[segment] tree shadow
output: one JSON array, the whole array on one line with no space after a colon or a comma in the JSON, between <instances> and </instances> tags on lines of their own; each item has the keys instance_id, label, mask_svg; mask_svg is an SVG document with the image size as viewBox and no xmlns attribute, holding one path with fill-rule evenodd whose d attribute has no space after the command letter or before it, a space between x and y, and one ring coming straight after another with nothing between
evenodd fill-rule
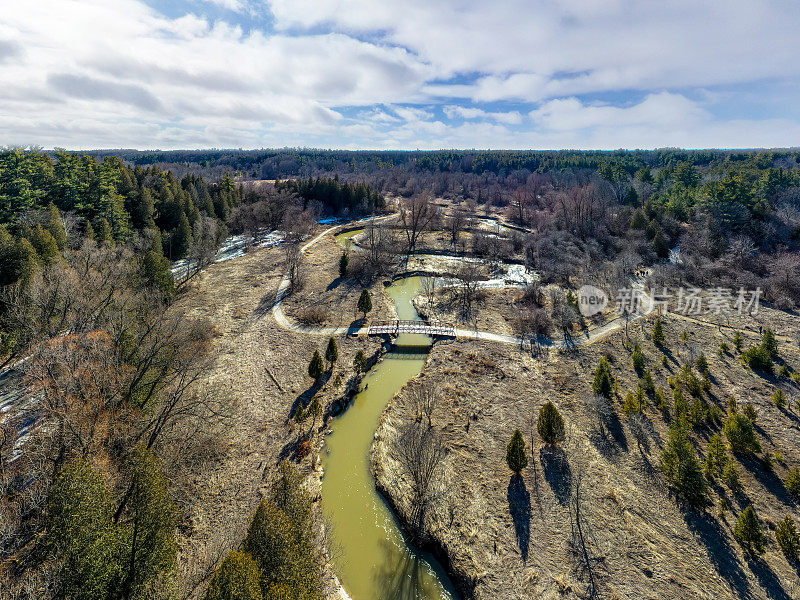
<instances>
[{"instance_id":1,"label":"tree shadow","mask_svg":"<svg viewBox=\"0 0 800 600\"><path fill-rule=\"evenodd\" d=\"M562 506L566 506L570 501L572 490L572 476L571 469L564 450L558 447L543 447L540 451L540 459L543 466L544 476L554 493L558 501Z\"/></svg>"},{"instance_id":2,"label":"tree shadow","mask_svg":"<svg viewBox=\"0 0 800 600\"><path fill-rule=\"evenodd\" d=\"M261 298L257 307L253 311L253 315L256 317L261 317L267 315L272 309L275 304L276 300L276 294L273 292L269 292L271 293L266 294Z\"/></svg>"},{"instance_id":3,"label":"tree shadow","mask_svg":"<svg viewBox=\"0 0 800 600\"><path fill-rule=\"evenodd\" d=\"M788 595L779 579L774 572L766 562L760 558L756 557L748 559L748 565L756 577L760 585L766 593L768 597L774 600L792 600L792 597Z\"/></svg>"},{"instance_id":4,"label":"tree shadow","mask_svg":"<svg viewBox=\"0 0 800 600\"><path fill-rule=\"evenodd\" d=\"M747 455L743 456L738 456L744 467L748 469L764 488L777 499L783 503L793 507L796 503L786 488L784 483L774 470L768 470L764 467L762 462L753 455Z\"/></svg>"},{"instance_id":5,"label":"tree shadow","mask_svg":"<svg viewBox=\"0 0 800 600\"><path fill-rule=\"evenodd\" d=\"M523 561L526 562L528 557L530 534L530 522L532 514L530 494L521 475L513 475L510 480L507 491L507 497L509 505L509 509L514 523L516 538L522 555Z\"/></svg>"},{"instance_id":6,"label":"tree shadow","mask_svg":"<svg viewBox=\"0 0 800 600\"><path fill-rule=\"evenodd\" d=\"M330 291L336 289L344 280L344 278L340 277L338 277L332 281L326 288L326 291Z\"/></svg>"},{"instance_id":7,"label":"tree shadow","mask_svg":"<svg viewBox=\"0 0 800 600\"><path fill-rule=\"evenodd\" d=\"M719 524L716 520L712 519L705 513L701 514L690 510L683 510L683 517L689 529L698 540L704 545L710 559L717 571L731 586L735 591L738 597L742 599L749 599L754 597L750 590L746 574L741 565L739 560Z\"/></svg>"}]
</instances>

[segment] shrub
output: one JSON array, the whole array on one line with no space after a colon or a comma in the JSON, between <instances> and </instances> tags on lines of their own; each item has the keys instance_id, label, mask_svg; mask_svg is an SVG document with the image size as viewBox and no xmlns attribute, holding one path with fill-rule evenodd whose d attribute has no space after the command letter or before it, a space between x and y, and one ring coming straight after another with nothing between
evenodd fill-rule
<instances>
[{"instance_id":1,"label":"shrub","mask_svg":"<svg viewBox=\"0 0 800 600\"><path fill-rule=\"evenodd\" d=\"M778 375L783 378L788 378L791 376L791 372L789 367L788 366L788 365L783 364L779 370Z\"/></svg>"},{"instance_id":2,"label":"shrub","mask_svg":"<svg viewBox=\"0 0 800 600\"><path fill-rule=\"evenodd\" d=\"M709 365L704 353L701 351L695 362L696 369L702 374L707 375L709 374Z\"/></svg>"},{"instance_id":3,"label":"shrub","mask_svg":"<svg viewBox=\"0 0 800 600\"><path fill-rule=\"evenodd\" d=\"M694 427L700 427L706 422L707 416L707 406L705 402L698 398L694 398L691 403L688 416L688 422Z\"/></svg>"},{"instance_id":4,"label":"shrub","mask_svg":"<svg viewBox=\"0 0 800 600\"><path fill-rule=\"evenodd\" d=\"M787 491L795 497L800 499L800 468L795 467L795 468L790 469L785 480L785 484Z\"/></svg>"},{"instance_id":5,"label":"shrub","mask_svg":"<svg viewBox=\"0 0 800 600\"><path fill-rule=\"evenodd\" d=\"M668 419L670 415L670 411L668 399L667 394L662 388L659 388L656 393L656 405L659 410L664 418Z\"/></svg>"},{"instance_id":6,"label":"shrub","mask_svg":"<svg viewBox=\"0 0 800 600\"><path fill-rule=\"evenodd\" d=\"M773 394L772 394L771 398L776 407L780 409L784 409L787 403L787 397L783 389L777 388Z\"/></svg>"},{"instance_id":7,"label":"shrub","mask_svg":"<svg viewBox=\"0 0 800 600\"><path fill-rule=\"evenodd\" d=\"M648 396L652 398L655 394L655 386L652 375L649 371L645 371L640 383L640 387L642 387L644 391Z\"/></svg>"},{"instance_id":8,"label":"shrub","mask_svg":"<svg viewBox=\"0 0 800 600\"><path fill-rule=\"evenodd\" d=\"M778 343L774 333L771 328L766 328L763 333L761 347L768 352L770 358L774 359L778 354Z\"/></svg>"},{"instance_id":9,"label":"shrub","mask_svg":"<svg viewBox=\"0 0 800 600\"><path fill-rule=\"evenodd\" d=\"M260 571L257 564L249 554L241 551L230 552L213 577L206 593L205 600L262 600L263 596L260 584Z\"/></svg>"},{"instance_id":10,"label":"shrub","mask_svg":"<svg viewBox=\"0 0 800 600\"><path fill-rule=\"evenodd\" d=\"M759 452L761 449L752 421L742 414L735 411L735 413L730 413L726 419L723 430L734 452L744 454Z\"/></svg>"},{"instance_id":11,"label":"shrub","mask_svg":"<svg viewBox=\"0 0 800 600\"><path fill-rule=\"evenodd\" d=\"M764 552L764 535L756 514L752 506L748 506L739 517L734 528L734 537L747 552L751 554L760 554Z\"/></svg>"},{"instance_id":12,"label":"shrub","mask_svg":"<svg viewBox=\"0 0 800 600\"><path fill-rule=\"evenodd\" d=\"M665 342L665 336L663 330L662 322L660 317L658 317L655 322L652 334L652 340L655 345L659 346L663 346Z\"/></svg>"},{"instance_id":13,"label":"shrub","mask_svg":"<svg viewBox=\"0 0 800 600\"><path fill-rule=\"evenodd\" d=\"M722 342L719 346L719 350L718 353L721 357L729 353L730 349L730 347L726 342Z\"/></svg>"},{"instance_id":14,"label":"shrub","mask_svg":"<svg viewBox=\"0 0 800 600\"><path fill-rule=\"evenodd\" d=\"M662 367L667 368L669 363L668 358L666 355L663 355L661 361Z\"/></svg>"},{"instance_id":15,"label":"shrub","mask_svg":"<svg viewBox=\"0 0 800 600\"><path fill-rule=\"evenodd\" d=\"M513 434L507 446L506 460L509 467L517 476L528 464L528 459L525 450L525 441L519 429L516 429Z\"/></svg>"},{"instance_id":16,"label":"shrub","mask_svg":"<svg viewBox=\"0 0 800 600\"><path fill-rule=\"evenodd\" d=\"M328 311L326 307L322 305L313 305L304 308L300 311L297 317L298 321L305 325L320 325L326 322L328 318Z\"/></svg>"},{"instance_id":17,"label":"shrub","mask_svg":"<svg viewBox=\"0 0 800 600\"><path fill-rule=\"evenodd\" d=\"M768 351L762 346L754 346L743 352L741 356L742 363L755 371L760 371L768 373L772 373L773 369L772 358Z\"/></svg>"},{"instance_id":18,"label":"shrub","mask_svg":"<svg viewBox=\"0 0 800 600\"><path fill-rule=\"evenodd\" d=\"M610 369L610 365L607 358L603 357L594 373L593 390L594 394L603 396L610 399L612 397L614 382Z\"/></svg>"},{"instance_id":19,"label":"shrub","mask_svg":"<svg viewBox=\"0 0 800 600\"><path fill-rule=\"evenodd\" d=\"M554 444L564 439L565 431L565 427L563 418L553 403L548 401L541 408L538 416L537 425L537 432L546 444Z\"/></svg>"},{"instance_id":20,"label":"shrub","mask_svg":"<svg viewBox=\"0 0 800 600\"><path fill-rule=\"evenodd\" d=\"M775 534L777 543L787 559L793 562L797 560L800 553L800 536L793 518L789 514L781 520L777 526Z\"/></svg>"},{"instance_id":21,"label":"shrub","mask_svg":"<svg viewBox=\"0 0 800 600\"><path fill-rule=\"evenodd\" d=\"M743 410L744 416L754 424L757 422L758 413L756 409L751 403L747 403Z\"/></svg>"},{"instance_id":22,"label":"shrub","mask_svg":"<svg viewBox=\"0 0 800 600\"><path fill-rule=\"evenodd\" d=\"M737 352L741 352L742 347L743 343L743 337L739 331L736 331L733 336L732 341L735 348Z\"/></svg>"},{"instance_id":23,"label":"shrub","mask_svg":"<svg viewBox=\"0 0 800 600\"><path fill-rule=\"evenodd\" d=\"M645 356L641 350L641 349L637 343L634 347L634 350L631 357L633 366L637 373L640 373L644 370L646 361Z\"/></svg>"},{"instance_id":24,"label":"shrub","mask_svg":"<svg viewBox=\"0 0 800 600\"><path fill-rule=\"evenodd\" d=\"M718 426L723 422L724 418L724 414L722 410L719 406L713 404L708 407L706 416L706 420L709 425L714 425Z\"/></svg>"},{"instance_id":25,"label":"shrub","mask_svg":"<svg viewBox=\"0 0 800 600\"><path fill-rule=\"evenodd\" d=\"M688 417L689 407L687 402L681 389L676 387L673 393L675 414L677 421L685 421Z\"/></svg>"},{"instance_id":26,"label":"shrub","mask_svg":"<svg viewBox=\"0 0 800 600\"><path fill-rule=\"evenodd\" d=\"M670 428L668 442L662 451L661 460L661 467L671 485L682 498L691 505L697 507L705 506L708 502L708 484L703 474L699 459L683 425L677 423Z\"/></svg>"},{"instance_id":27,"label":"shrub","mask_svg":"<svg viewBox=\"0 0 800 600\"><path fill-rule=\"evenodd\" d=\"M739 472L735 464L732 460L728 460L723 470L722 477L724 483L731 491L736 492L741 490L741 482Z\"/></svg>"}]
</instances>

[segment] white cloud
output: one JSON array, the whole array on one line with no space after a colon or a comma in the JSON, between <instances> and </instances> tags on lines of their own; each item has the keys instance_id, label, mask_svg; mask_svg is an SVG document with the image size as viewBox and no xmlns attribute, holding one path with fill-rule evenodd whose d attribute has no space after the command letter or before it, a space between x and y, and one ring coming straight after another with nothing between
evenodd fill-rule
<instances>
[{"instance_id":1,"label":"white cloud","mask_svg":"<svg viewBox=\"0 0 800 600\"><path fill-rule=\"evenodd\" d=\"M800 76L797 10L791 0L674 0L668 4L630 0L506 0L497 4L474 0L271 0L192 0L193 13L171 19L139 0L6 0L0 30L0 142L74 147L119 146L158 147L328 145L359 147L576 147L793 145L799 140L797 123L789 118L754 119L744 110L727 121L714 117L715 102L736 107L736 85L754 88L761 80L795 84ZM237 22L272 10L276 30L244 29ZM202 16L210 3L233 13L219 21ZM614 91L615 104L586 101ZM775 115L786 104L764 96ZM759 102L753 91L750 106Z\"/></svg>"}]
</instances>

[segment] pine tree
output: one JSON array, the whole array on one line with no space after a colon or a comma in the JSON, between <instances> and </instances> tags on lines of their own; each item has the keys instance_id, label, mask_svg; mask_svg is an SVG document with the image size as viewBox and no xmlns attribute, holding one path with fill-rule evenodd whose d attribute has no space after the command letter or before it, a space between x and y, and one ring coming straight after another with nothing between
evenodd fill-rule
<instances>
[{"instance_id":1,"label":"pine tree","mask_svg":"<svg viewBox=\"0 0 800 600\"><path fill-rule=\"evenodd\" d=\"M343 278L347 277L349 261L348 253L343 252L340 258L338 267L339 271L339 277Z\"/></svg>"},{"instance_id":2,"label":"pine tree","mask_svg":"<svg viewBox=\"0 0 800 600\"><path fill-rule=\"evenodd\" d=\"M789 561L796 562L800 554L800 536L793 518L789 514L781 520L777 526L775 533L777 543L786 557Z\"/></svg>"},{"instance_id":3,"label":"pine tree","mask_svg":"<svg viewBox=\"0 0 800 600\"><path fill-rule=\"evenodd\" d=\"M785 482L785 486L787 490L793 496L798 499L800 499L800 468L795 467L789 470Z\"/></svg>"},{"instance_id":4,"label":"pine tree","mask_svg":"<svg viewBox=\"0 0 800 600\"><path fill-rule=\"evenodd\" d=\"M260 584L261 573L256 562L248 553L241 551L232 551L225 559L213 577L206 593L205 600L264 600Z\"/></svg>"},{"instance_id":5,"label":"pine tree","mask_svg":"<svg viewBox=\"0 0 800 600\"><path fill-rule=\"evenodd\" d=\"M748 506L739 517L734 528L734 537L747 552L751 554L760 554L764 552L764 535L756 514L752 506Z\"/></svg>"},{"instance_id":6,"label":"pine tree","mask_svg":"<svg viewBox=\"0 0 800 600\"><path fill-rule=\"evenodd\" d=\"M515 429L511 439L507 446L506 460L510 469L517 475L528 465L528 460L525 449L525 442L522 434L519 429Z\"/></svg>"},{"instance_id":7,"label":"pine tree","mask_svg":"<svg viewBox=\"0 0 800 600\"><path fill-rule=\"evenodd\" d=\"M335 363L338 359L338 347L334 338L332 336L329 340L325 353L325 359L330 363L331 369Z\"/></svg>"},{"instance_id":8,"label":"pine tree","mask_svg":"<svg viewBox=\"0 0 800 600\"><path fill-rule=\"evenodd\" d=\"M638 344L635 344L633 353L631 357L633 366L637 373L641 373L645 367L645 356Z\"/></svg>"},{"instance_id":9,"label":"pine tree","mask_svg":"<svg viewBox=\"0 0 800 600\"><path fill-rule=\"evenodd\" d=\"M48 211L46 223L46 227L55 241L60 251L62 251L66 248L67 242L67 238L60 212L58 208L51 202L48 206Z\"/></svg>"},{"instance_id":10,"label":"pine tree","mask_svg":"<svg viewBox=\"0 0 800 600\"><path fill-rule=\"evenodd\" d=\"M613 379L610 370L610 366L607 358L603 356L596 370L594 375L593 390L594 394L603 396L610 399L613 393Z\"/></svg>"},{"instance_id":11,"label":"pine tree","mask_svg":"<svg viewBox=\"0 0 800 600\"><path fill-rule=\"evenodd\" d=\"M771 328L766 328L763 333L761 345L769 354L770 357L774 359L778 354L778 343L774 333Z\"/></svg>"},{"instance_id":12,"label":"pine tree","mask_svg":"<svg viewBox=\"0 0 800 600\"><path fill-rule=\"evenodd\" d=\"M113 239L111 226L107 219L101 217L96 220L96 224L94 230L95 234L95 238L98 243L109 242Z\"/></svg>"},{"instance_id":13,"label":"pine tree","mask_svg":"<svg viewBox=\"0 0 800 600\"><path fill-rule=\"evenodd\" d=\"M712 479L713 477L722 475L727 464L728 460L727 450L720 434L716 434L711 437L708 445L705 463L705 473L707 478Z\"/></svg>"},{"instance_id":14,"label":"pine tree","mask_svg":"<svg viewBox=\"0 0 800 600\"><path fill-rule=\"evenodd\" d=\"M363 350L358 350L354 358L353 363L353 368L356 373L362 373L366 371L367 363L365 355Z\"/></svg>"},{"instance_id":15,"label":"pine tree","mask_svg":"<svg viewBox=\"0 0 800 600\"><path fill-rule=\"evenodd\" d=\"M665 335L663 331L663 327L662 322L660 317L658 317L655 322L652 334L652 339L653 343L657 346L663 346L665 343Z\"/></svg>"},{"instance_id":16,"label":"pine tree","mask_svg":"<svg viewBox=\"0 0 800 600\"><path fill-rule=\"evenodd\" d=\"M702 374L707 375L709 374L709 367L707 359L704 353L701 351L695 362L696 369Z\"/></svg>"},{"instance_id":17,"label":"pine tree","mask_svg":"<svg viewBox=\"0 0 800 600\"><path fill-rule=\"evenodd\" d=\"M91 221L87 220L85 226L84 231L84 235L85 239L95 241L96 237Z\"/></svg>"},{"instance_id":18,"label":"pine tree","mask_svg":"<svg viewBox=\"0 0 800 600\"><path fill-rule=\"evenodd\" d=\"M660 228L658 228L654 236L652 242L652 247L657 256L663 259L668 257L670 253L669 243L667 239Z\"/></svg>"},{"instance_id":19,"label":"pine tree","mask_svg":"<svg viewBox=\"0 0 800 600\"><path fill-rule=\"evenodd\" d=\"M142 275L146 284L157 288L161 291L165 299L171 299L175 293L175 285L169 262L161 253L151 250L146 253L142 259Z\"/></svg>"},{"instance_id":20,"label":"pine tree","mask_svg":"<svg viewBox=\"0 0 800 600\"><path fill-rule=\"evenodd\" d=\"M761 450L761 446L756 434L752 421L743 414L738 412L734 412L729 414L725 421L723 429L724 433L730 444L732 449L736 453L743 454L756 453Z\"/></svg>"},{"instance_id":21,"label":"pine tree","mask_svg":"<svg viewBox=\"0 0 800 600\"><path fill-rule=\"evenodd\" d=\"M175 260L180 259L186 256L190 247L192 240L192 230L187 215L181 211L178 227L174 231L171 246L172 255L170 260Z\"/></svg>"},{"instance_id":22,"label":"pine tree","mask_svg":"<svg viewBox=\"0 0 800 600\"><path fill-rule=\"evenodd\" d=\"M318 381L322 375L324 371L324 366L321 355L316 349L309 364L308 371L309 376L311 377L316 381Z\"/></svg>"},{"instance_id":23,"label":"pine tree","mask_svg":"<svg viewBox=\"0 0 800 600\"><path fill-rule=\"evenodd\" d=\"M357 304L357 309L364 314L364 318L366 319L366 315L372 310L372 303L371 296L368 289L364 288L362 291Z\"/></svg>"},{"instance_id":24,"label":"pine tree","mask_svg":"<svg viewBox=\"0 0 800 600\"><path fill-rule=\"evenodd\" d=\"M705 506L708 502L708 485L703 473L698 456L687 434L685 426L678 422L670 428L667 443L662 451L661 462L661 467L671 485L681 497L691 505L697 507Z\"/></svg>"},{"instance_id":25,"label":"pine tree","mask_svg":"<svg viewBox=\"0 0 800 600\"><path fill-rule=\"evenodd\" d=\"M25 236L30 242L35 249L37 254L45 264L50 264L56 261L61 255L58 245L56 241L48 230L38 224L34 227L29 229L25 232Z\"/></svg>"},{"instance_id":26,"label":"pine tree","mask_svg":"<svg viewBox=\"0 0 800 600\"><path fill-rule=\"evenodd\" d=\"M548 401L540 409L537 421L537 432L544 442L549 445L555 444L563 440L565 435L565 426L563 418L553 403Z\"/></svg>"}]
</instances>

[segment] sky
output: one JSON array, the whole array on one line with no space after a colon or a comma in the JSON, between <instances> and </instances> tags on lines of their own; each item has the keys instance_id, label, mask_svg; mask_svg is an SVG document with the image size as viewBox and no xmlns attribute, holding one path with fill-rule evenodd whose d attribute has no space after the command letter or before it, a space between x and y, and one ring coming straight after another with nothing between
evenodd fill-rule
<instances>
[{"instance_id":1,"label":"sky","mask_svg":"<svg viewBox=\"0 0 800 600\"><path fill-rule=\"evenodd\" d=\"M0 15L0 145L77 149L114 148L161 149L303 147L362 149L555 149L800 147L800 11L795 0L72 0L3 0Z\"/></svg>"}]
</instances>

